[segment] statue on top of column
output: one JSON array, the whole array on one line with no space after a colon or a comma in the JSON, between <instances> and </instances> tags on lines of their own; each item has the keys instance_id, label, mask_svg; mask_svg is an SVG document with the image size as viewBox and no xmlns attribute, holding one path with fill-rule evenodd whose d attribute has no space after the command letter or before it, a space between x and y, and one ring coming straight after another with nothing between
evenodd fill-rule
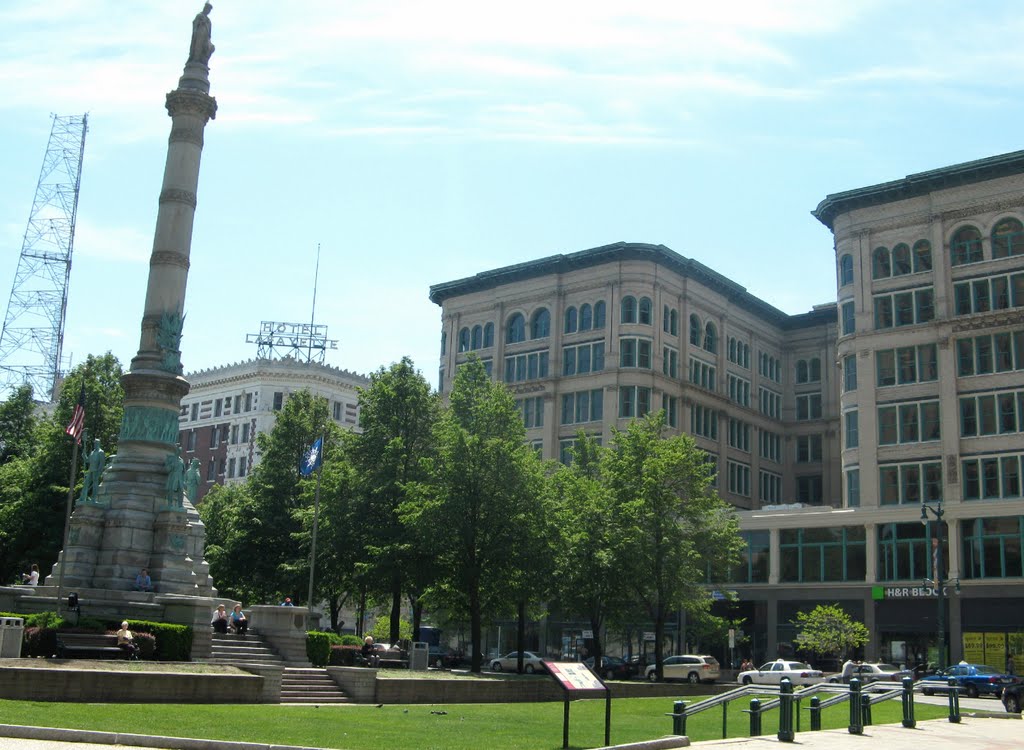
<instances>
[{"instance_id":1,"label":"statue on top of column","mask_svg":"<svg viewBox=\"0 0 1024 750\"><path fill-rule=\"evenodd\" d=\"M202 12L197 14L193 22L193 29L188 62L197 62L206 66L215 49L211 41L212 28L209 16L212 7L211 3L206 3Z\"/></svg>"}]
</instances>

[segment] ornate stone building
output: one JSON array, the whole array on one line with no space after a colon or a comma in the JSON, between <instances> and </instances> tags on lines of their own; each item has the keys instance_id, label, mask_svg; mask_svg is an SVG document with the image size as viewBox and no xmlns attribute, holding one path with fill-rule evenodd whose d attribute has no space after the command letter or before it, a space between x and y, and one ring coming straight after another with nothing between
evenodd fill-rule
<instances>
[{"instance_id":1,"label":"ornate stone building","mask_svg":"<svg viewBox=\"0 0 1024 750\"><path fill-rule=\"evenodd\" d=\"M448 390L456 368L474 354L516 393L531 439L546 458L565 458L579 428L606 441L611 429L651 410L664 409L671 429L691 433L717 466L719 494L739 509L748 553L729 586L740 598L732 614L748 620L743 652L759 660L790 652L796 612L820 602L838 602L873 631L865 656L909 663L938 660L940 601L949 645L947 659L986 661L1001 667L1007 653L1024 653L1024 630L1017 612L1024 589L1024 496L1024 151L949 167L827 197L813 214L834 232L837 287L820 295L837 300L802 315L788 316L710 269L659 245L622 243L503 268L431 287L431 299L442 307L441 387ZM933 521L941 500L944 519L941 531ZM947 580L940 600L935 581Z\"/></svg>"},{"instance_id":2,"label":"ornate stone building","mask_svg":"<svg viewBox=\"0 0 1024 750\"><path fill-rule=\"evenodd\" d=\"M201 479L197 495L197 503L213 485L242 481L259 461L260 455L256 443L256 434L272 430L278 412L291 393L305 389L328 400L333 420L345 429L356 429L358 424L358 388L369 385L368 378L345 370L316 363L306 363L288 357L280 359L257 359L188 374L191 391L182 399L179 420L179 441L186 464L194 458L200 461Z\"/></svg>"}]
</instances>

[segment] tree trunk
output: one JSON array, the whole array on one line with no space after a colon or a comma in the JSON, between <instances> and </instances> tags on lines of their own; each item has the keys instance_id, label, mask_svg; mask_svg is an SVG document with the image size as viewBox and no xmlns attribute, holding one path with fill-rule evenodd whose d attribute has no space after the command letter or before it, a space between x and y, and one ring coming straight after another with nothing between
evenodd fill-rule
<instances>
[{"instance_id":1,"label":"tree trunk","mask_svg":"<svg viewBox=\"0 0 1024 750\"><path fill-rule=\"evenodd\" d=\"M389 640L392 645L398 644L401 638L400 628L401 612L401 580L399 576L395 575L392 579L392 586L391 591L392 603L390 617Z\"/></svg>"},{"instance_id":2,"label":"tree trunk","mask_svg":"<svg viewBox=\"0 0 1024 750\"><path fill-rule=\"evenodd\" d=\"M662 643L665 627L665 623L664 608L660 606L656 607L655 622L655 653L657 677L660 682L663 678L663 654Z\"/></svg>"},{"instance_id":3,"label":"tree trunk","mask_svg":"<svg viewBox=\"0 0 1024 750\"><path fill-rule=\"evenodd\" d=\"M412 636L414 642L422 640L420 631L421 627L423 608L423 604L418 596L410 594L410 603L412 615Z\"/></svg>"},{"instance_id":4,"label":"tree trunk","mask_svg":"<svg viewBox=\"0 0 1024 750\"><path fill-rule=\"evenodd\" d=\"M359 637L363 637L365 630L365 618L367 591L365 584L360 587L360 596L357 611L357 622L356 633Z\"/></svg>"},{"instance_id":5,"label":"tree trunk","mask_svg":"<svg viewBox=\"0 0 1024 750\"><path fill-rule=\"evenodd\" d=\"M524 670L525 625L526 601L520 600L518 604L517 631L517 650L518 654L517 663L517 673L522 674Z\"/></svg>"},{"instance_id":6,"label":"tree trunk","mask_svg":"<svg viewBox=\"0 0 1024 750\"><path fill-rule=\"evenodd\" d=\"M470 636L472 652L470 662L470 668L472 673L477 674L481 673L481 655L482 645L481 634L482 636L480 597L475 583L469 593L470 625L471 631Z\"/></svg>"}]
</instances>

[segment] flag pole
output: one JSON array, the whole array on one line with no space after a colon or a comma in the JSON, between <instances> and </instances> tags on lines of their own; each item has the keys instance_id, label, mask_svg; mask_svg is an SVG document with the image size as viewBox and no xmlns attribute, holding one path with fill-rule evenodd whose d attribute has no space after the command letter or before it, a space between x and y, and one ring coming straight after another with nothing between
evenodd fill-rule
<instances>
[{"instance_id":1,"label":"flag pole","mask_svg":"<svg viewBox=\"0 0 1024 750\"><path fill-rule=\"evenodd\" d=\"M312 533L310 561L310 570L307 602L307 606L311 616L313 609L313 595L314 583L315 561L319 510L321 477L323 465L322 457L316 473L317 475L315 494L314 519ZM321 450L321 456L324 449L323 436L320 437Z\"/></svg>"},{"instance_id":2,"label":"flag pole","mask_svg":"<svg viewBox=\"0 0 1024 750\"><path fill-rule=\"evenodd\" d=\"M70 468L69 485L66 506L66 512L60 565L56 597L56 613L59 618L61 612L62 594L65 569L68 562L67 555L69 540L71 517L72 513L75 481L77 466L79 440L77 437L74 441Z\"/></svg>"}]
</instances>

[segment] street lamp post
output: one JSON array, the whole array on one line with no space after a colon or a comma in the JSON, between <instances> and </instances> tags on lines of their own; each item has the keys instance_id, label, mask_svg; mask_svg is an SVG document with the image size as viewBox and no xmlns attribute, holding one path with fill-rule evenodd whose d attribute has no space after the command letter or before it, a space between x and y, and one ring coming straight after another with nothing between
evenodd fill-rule
<instances>
[{"instance_id":1,"label":"street lamp post","mask_svg":"<svg viewBox=\"0 0 1024 750\"><path fill-rule=\"evenodd\" d=\"M929 521L928 515L929 511L935 518L935 524L936 532L933 538L934 551L932 556L934 581L925 582L933 582L937 592L938 609L937 616L938 638L938 666L939 672L945 668L946 648L945 594L945 583L944 568L942 556L943 532L943 512L942 499L937 499L935 508L923 502L921 506L921 521L926 527Z\"/></svg>"}]
</instances>

